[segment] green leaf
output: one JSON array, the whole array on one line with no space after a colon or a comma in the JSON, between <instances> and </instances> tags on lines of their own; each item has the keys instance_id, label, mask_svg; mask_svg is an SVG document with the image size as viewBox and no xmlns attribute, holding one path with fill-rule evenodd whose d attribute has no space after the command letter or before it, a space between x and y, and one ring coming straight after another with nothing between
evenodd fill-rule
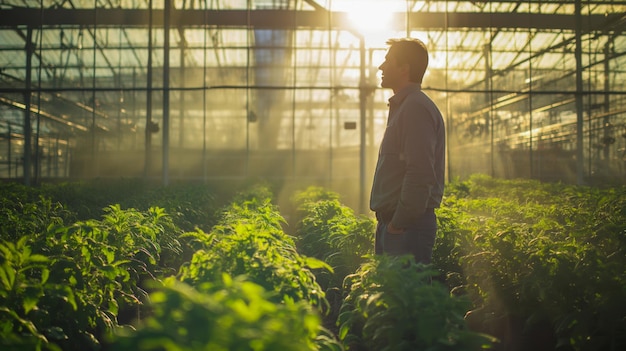
<instances>
[{"instance_id":1,"label":"green leaf","mask_svg":"<svg viewBox=\"0 0 626 351\"><path fill-rule=\"evenodd\" d=\"M82 246L81 249L81 253L85 260L87 262L91 261L91 252L87 246Z\"/></svg>"},{"instance_id":2,"label":"green leaf","mask_svg":"<svg viewBox=\"0 0 626 351\"><path fill-rule=\"evenodd\" d=\"M1 266L0 267L0 279L6 291L10 291L14 289L13 288L15 281L15 277L16 273L15 269L11 266L5 263Z\"/></svg>"},{"instance_id":3,"label":"green leaf","mask_svg":"<svg viewBox=\"0 0 626 351\"><path fill-rule=\"evenodd\" d=\"M114 250L110 250L106 247L102 247L101 252L105 254L107 261L108 264L111 264L115 259L115 252Z\"/></svg>"},{"instance_id":4,"label":"green leaf","mask_svg":"<svg viewBox=\"0 0 626 351\"><path fill-rule=\"evenodd\" d=\"M41 271L41 283L42 285L46 283L47 282L50 275L50 270L46 268L42 268Z\"/></svg>"},{"instance_id":5,"label":"green leaf","mask_svg":"<svg viewBox=\"0 0 626 351\"><path fill-rule=\"evenodd\" d=\"M333 269L330 265L323 261L319 259L312 257L304 257L305 263L306 266L312 269L325 269L329 271L330 273L334 273Z\"/></svg>"},{"instance_id":6,"label":"green leaf","mask_svg":"<svg viewBox=\"0 0 626 351\"><path fill-rule=\"evenodd\" d=\"M119 268L111 265L105 265L99 268L103 272L106 277L114 281L117 276L119 271Z\"/></svg>"},{"instance_id":7,"label":"green leaf","mask_svg":"<svg viewBox=\"0 0 626 351\"><path fill-rule=\"evenodd\" d=\"M29 263L47 263L50 261L48 257L39 254L35 254L27 257L27 258L24 262L24 264Z\"/></svg>"},{"instance_id":8,"label":"green leaf","mask_svg":"<svg viewBox=\"0 0 626 351\"><path fill-rule=\"evenodd\" d=\"M37 304L39 300L39 296L28 295L24 295L22 298L22 305L25 314L29 313Z\"/></svg>"},{"instance_id":9,"label":"green leaf","mask_svg":"<svg viewBox=\"0 0 626 351\"><path fill-rule=\"evenodd\" d=\"M119 311L119 306L116 300L114 299L109 300L108 309L113 315L117 315Z\"/></svg>"},{"instance_id":10,"label":"green leaf","mask_svg":"<svg viewBox=\"0 0 626 351\"><path fill-rule=\"evenodd\" d=\"M10 316L29 332L30 334L34 336L38 339L43 341L46 343L48 342L45 336L38 331L37 328L32 321L23 318L19 316L16 312L5 307L0 306L0 312L4 312Z\"/></svg>"}]
</instances>

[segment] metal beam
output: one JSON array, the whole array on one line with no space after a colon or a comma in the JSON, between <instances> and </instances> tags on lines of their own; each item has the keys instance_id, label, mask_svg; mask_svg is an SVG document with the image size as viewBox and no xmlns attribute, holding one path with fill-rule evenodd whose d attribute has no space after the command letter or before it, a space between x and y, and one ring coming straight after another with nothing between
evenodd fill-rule
<instances>
[{"instance_id":1,"label":"metal beam","mask_svg":"<svg viewBox=\"0 0 626 351\"><path fill-rule=\"evenodd\" d=\"M66 118L62 116L58 116L43 110L37 105L32 104L28 101L26 104L16 101L10 99L5 97L0 96L0 104L23 110L25 114L29 114L28 121L30 121L30 115L34 114L52 121L60 123L69 127L74 128L81 131L88 131L89 128L80 124L73 122ZM32 134L32 130L26 130L30 128L25 128L24 133L25 138L29 139ZM102 126L98 126L100 129L108 131L106 127ZM29 145L28 147L30 152L31 145ZM28 126L26 123L23 125Z\"/></svg>"},{"instance_id":2,"label":"metal beam","mask_svg":"<svg viewBox=\"0 0 626 351\"><path fill-rule=\"evenodd\" d=\"M34 46L32 43L32 33L33 31L30 27L27 32L26 41L26 78L25 82L26 84L24 96L25 103L24 106L24 120L23 124L24 128L24 162L23 167L24 181L24 185L29 186L31 181L32 145L31 100L32 78L32 58Z\"/></svg>"},{"instance_id":3,"label":"metal beam","mask_svg":"<svg viewBox=\"0 0 626 351\"><path fill-rule=\"evenodd\" d=\"M195 9L187 10L171 9L170 26L197 26L212 25L224 27L252 27L260 29L291 29L295 28L324 29L350 29L347 12L302 11L284 10L206 10ZM409 14L410 29L442 29L529 28L541 30L576 30L576 16L572 14L500 13L456 13L434 12L417 12ZM89 26L96 22L100 26L125 26L146 27L149 23L149 9L62 9L12 8L0 10L0 28L9 28L17 26L27 26L36 27L62 25ZM582 31L605 29L625 16L621 13L585 15L582 16ZM394 13L392 23L400 30L405 29L406 13ZM153 26L163 27L164 10L153 10Z\"/></svg>"},{"instance_id":4,"label":"metal beam","mask_svg":"<svg viewBox=\"0 0 626 351\"><path fill-rule=\"evenodd\" d=\"M584 185L584 130L583 91L583 76L582 53L582 15L581 11L582 7L581 0L576 0L575 5L575 17L576 21L575 40L576 44L575 48L576 74L576 92L575 96L576 112L576 173L577 185Z\"/></svg>"}]
</instances>

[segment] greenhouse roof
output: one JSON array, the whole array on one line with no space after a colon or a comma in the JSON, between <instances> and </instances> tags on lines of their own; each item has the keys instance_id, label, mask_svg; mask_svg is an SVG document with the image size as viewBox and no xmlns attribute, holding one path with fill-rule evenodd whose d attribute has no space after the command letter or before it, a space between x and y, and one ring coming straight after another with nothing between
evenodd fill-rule
<instances>
[{"instance_id":1,"label":"greenhouse roof","mask_svg":"<svg viewBox=\"0 0 626 351\"><path fill-rule=\"evenodd\" d=\"M335 91L347 89L342 95L358 110L358 93L347 90L376 89L376 68L383 60L387 38L410 36L422 39L428 46L431 57L429 73L423 87L434 91L461 92L497 91L503 94L515 94L530 88L555 92L575 92L575 85L555 82L582 69L589 69L611 59L610 74L621 78L626 66L626 1L595 0L581 1L422 1L406 0L388 1L324 0L173 0L4 0L0 6L0 103L14 113L4 113L3 120L20 119L16 112L28 104L42 116L80 130L88 123L72 117L71 109L102 117L101 130L111 129L107 117L120 114L120 104L132 91L167 88L180 91L244 89L303 89L290 100L281 103L314 106L328 101L328 89ZM226 95L214 100L214 113L227 115L232 103ZM611 92L625 92L623 79L612 79ZM24 93L37 89L39 104L24 100ZM579 62L574 51L580 49ZM507 77L496 82L492 77Z\"/></svg>"}]
</instances>

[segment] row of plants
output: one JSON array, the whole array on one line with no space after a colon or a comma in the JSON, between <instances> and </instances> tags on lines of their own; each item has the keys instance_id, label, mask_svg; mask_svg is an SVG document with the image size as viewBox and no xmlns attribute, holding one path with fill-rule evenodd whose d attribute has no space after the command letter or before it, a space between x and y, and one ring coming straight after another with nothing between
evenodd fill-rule
<instances>
[{"instance_id":1,"label":"row of plants","mask_svg":"<svg viewBox=\"0 0 626 351\"><path fill-rule=\"evenodd\" d=\"M488 335L469 330L463 316L471 306L468 296L458 296L451 294L449 288L437 280L441 272L431 265L416 264L411 256L397 257L373 256L373 246L375 221L370 217L355 215L354 211L341 203L338 194L318 187L311 187L295 194L293 200L297 209L296 237L299 250L305 254L321 259L332 267L332 271L318 272L318 279L330 298L331 311L324 323L334 331L348 350L373 351L420 350L477 350L490 347L495 340Z\"/></svg>"},{"instance_id":2,"label":"row of plants","mask_svg":"<svg viewBox=\"0 0 626 351\"><path fill-rule=\"evenodd\" d=\"M440 231L434 255L434 264L448 274L448 285L472 298L473 310L465 317L473 329L496 336L500 339L499 350L621 350L626 348L626 306L623 302L626 298L626 188L605 189L540 182L531 180L501 180L477 174L468 180L454 182L448 186L443 206L438 210Z\"/></svg>"},{"instance_id":3,"label":"row of plants","mask_svg":"<svg viewBox=\"0 0 626 351\"><path fill-rule=\"evenodd\" d=\"M373 254L374 221L371 217L355 215L354 211L341 202L339 194L320 187L312 186L293 194L292 201L296 214L294 218L295 226L294 235L299 253L319 259L331 266L332 270L321 270L316 272L316 278L324 291L330 304L330 309L323 322L328 328L337 332L337 319L344 296L343 282L347 276L356 272L360 265L368 260L367 256Z\"/></svg>"},{"instance_id":4,"label":"row of plants","mask_svg":"<svg viewBox=\"0 0 626 351\"><path fill-rule=\"evenodd\" d=\"M219 202L209 189L196 184L161 187L142 183L136 180L121 180L117 182L102 181L50 184L28 187L15 183L0 183L0 327L0 348L11 350L94 350L102 348L106 338L120 326L139 318L150 309L147 305L150 282L176 273L183 262L191 255L190 247L180 240L183 229L197 226L210 227L215 220ZM141 210L130 207L124 208L115 202L138 206ZM149 205L152 203L163 204L167 209Z\"/></svg>"},{"instance_id":5,"label":"row of plants","mask_svg":"<svg viewBox=\"0 0 626 351\"><path fill-rule=\"evenodd\" d=\"M179 228L185 231L193 231L197 227L208 230L219 219L219 209L227 205L240 190L252 188L255 184L250 181L243 181L231 184L195 182L173 182L167 186L139 179L96 179L83 181L50 183L44 183L37 186L26 186L14 182L0 183L3 205L19 211L24 206L35 206L42 199L62 206L65 213L64 219L70 222L79 220L98 219L103 215L103 210L113 204L117 204L122 208L134 208L140 211L146 211L151 207L159 207L164 209ZM48 216L42 216L44 221Z\"/></svg>"},{"instance_id":6,"label":"row of plants","mask_svg":"<svg viewBox=\"0 0 626 351\"><path fill-rule=\"evenodd\" d=\"M200 229L183 234L193 248L191 260L183 264L177 275L166 279L164 284L156 287L151 302L154 314L138 323L136 331L127 330L118 337L111 347L115 350L316 350L344 350L334 335L321 326L321 317L328 309L328 302L312 270L330 270L329 266L320 260L303 256L296 251L294 240L283 231L284 220L271 202L271 194L262 186L235 199L223 212L220 221L207 233Z\"/></svg>"},{"instance_id":7,"label":"row of plants","mask_svg":"<svg viewBox=\"0 0 626 351\"><path fill-rule=\"evenodd\" d=\"M135 192L125 183L105 195L95 194L92 202L85 200L100 186L67 184L28 188L12 184L3 184L0 214L0 347L9 350L275 350L473 350L490 347L503 350L622 350L626 344L626 310L622 302L626 296L626 189L620 188L601 189L523 180L501 180L479 175L448 184L443 205L438 211L439 231L431 266L417 265L407 257L372 256L375 220L358 215L342 204L338 194L314 186L293 195L296 214L293 237L282 229L287 226L267 187L260 186L234 196L213 193L196 185L169 190L156 187Z\"/></svg>"},{"instance_id":8,"label":"row of plants","mask_svg":"<svg viewBox=\"0 0 626 351\"><path fill-rule=\"evenodd\" d=\"M339 337L350 350L379 351L411 350L456 351L470 351L490 348L496 340L490 335L469 329L464 316L471 304L467 297L450 294L450 290L442 283L434 279L440 274L433 266L415 263L412 256L392 257L382 255L371 259L359 268L357 272L347 277L345 287L347 294L341 306L338 322L340 329Z\"/></svg>"},{"instance_id":9,"label":"row of plants","mask_svg":"<svg viewBox=\"0 0 626 351\"><path fill-rule=\"evenodd\" d=\"M312 271L331 269L324 261L299 255L292 238L282 231L284 221L271 201L271 193L264 186L239 194L229 206L218 211L218 220L207 233L199 227L189 233L181 230L163 208L153 207L144 211L112 205L105 208L101 219L76 220L76 213L42 195L33 203L33 190L19 188L4 199L2 234L0 245L0 345L7 350L273 350L339 350L343 348L332 333L321 326L320 316L328 312L328 302Z\"/></svg>"},{"instance_id":10,"label":"row of plants","mask_svg":"<svg viewBox=\"0 0 626 351\"><path fill-rule=\"evenodd\" d=\"M437 210L439 230L432 266L421 268L433 274L427 280L429 289L441 282L447 285L442 294L468 298L470 302L457 310L457 317L465 307L469 311L458 328L466 338L458 342L457 349L462 349L462 344L508 350L622 350L626 345L626 308L623 302L626 297L626 188L602 188L546 183L530 180L504 180L476 174L465 181L455 181L448 185L442 207ZM381 302L382 309L375 313L359 306L378 306L374 301L385 301L383 287L392 285L394 293L410 287L419 277L384 282L376 273L382 257L371 257L373 222L371 218L356 216L338 200L338 195L319 188L311 188L295 196L300 215L297 235L299 248L306 253L324 260L334 268L334 273L319 277L319 281L329 291L340 291L339 305L333 304L329 326L337 320L338 334L350 349L376 349L391 344L397 349L410 349L401 335L413 341L420 331L431 337L438 334L423 326L407 333L394 334L393 340L405 342L400 344L387 340L385 332L375 329L377 337L386 342L377 345L363 327L369 318L369 327L385 325L395 329L397 319L405 319L397 325L414 325L405 321L420 321L419 316L410 316L409 311L425 311L424 307L412 309L405 302L418 303L419 298L409 298L392 314L392 304ZM379 278L365 288L351 280L362 275L371 275ZM404 267L395 267L384 274L392 276ZM357 268L359 273L348 277L342 286L338 283ZM368 317L377 314L386 316L390 320L376 319ZM360 314L360 322L345 322ZM437 315L445 316L449 309L443 308ZM445 299L431 305L446 306ZM440 324L436 331L446 330ZM435 325L436 318L427 318Z\"/></svg>"},{"instance_id":11,"label":"row of plants","mask_svg":"<svg viewBox=\"0 0 626 351\"><path fill-rule=\"evenodd\" d=\"M116 205L108 207L102 219L81 221L70 224L63 223L58 217L38 218L36 223L19 226L25 223L19 213L3 218L5 227L0 247L0 338L3 349L14 350L95 350L99 348L104 338L118 327L120 317L138 315L148 296L143 282L165 274L171 274L181 253L181 246L177 238L177 230L169 217L159 208L151 208L145 213L133 209L123 210ZM64 212L58 205L51 211L49 201L43 201L35 208L43 208L46 213ZM28 229L41 226L47 220L48 225L34 232ZM11 223L17 222L16 231L11 233Z\"/></svg>"}]
</instances>

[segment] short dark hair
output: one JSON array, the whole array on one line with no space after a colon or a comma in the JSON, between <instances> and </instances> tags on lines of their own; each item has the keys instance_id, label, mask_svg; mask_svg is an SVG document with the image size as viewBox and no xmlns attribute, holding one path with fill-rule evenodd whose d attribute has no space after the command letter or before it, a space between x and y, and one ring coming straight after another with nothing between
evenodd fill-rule
<instances>
[{"instance_id":1,"label":"short dark hair","mask_svg":"<svg viewBox=\"0 0 626 351\"><path fill-rule=\"evenodd\" d=\"M386 44L390 46L389 50L393 50L398 64L409 64L410 70L410 76L409 81L417 83L421 83L428 65L428 51L426 45L421 40L414 38L395 38L387 40Z\"/></svg>"}]
</instances>

